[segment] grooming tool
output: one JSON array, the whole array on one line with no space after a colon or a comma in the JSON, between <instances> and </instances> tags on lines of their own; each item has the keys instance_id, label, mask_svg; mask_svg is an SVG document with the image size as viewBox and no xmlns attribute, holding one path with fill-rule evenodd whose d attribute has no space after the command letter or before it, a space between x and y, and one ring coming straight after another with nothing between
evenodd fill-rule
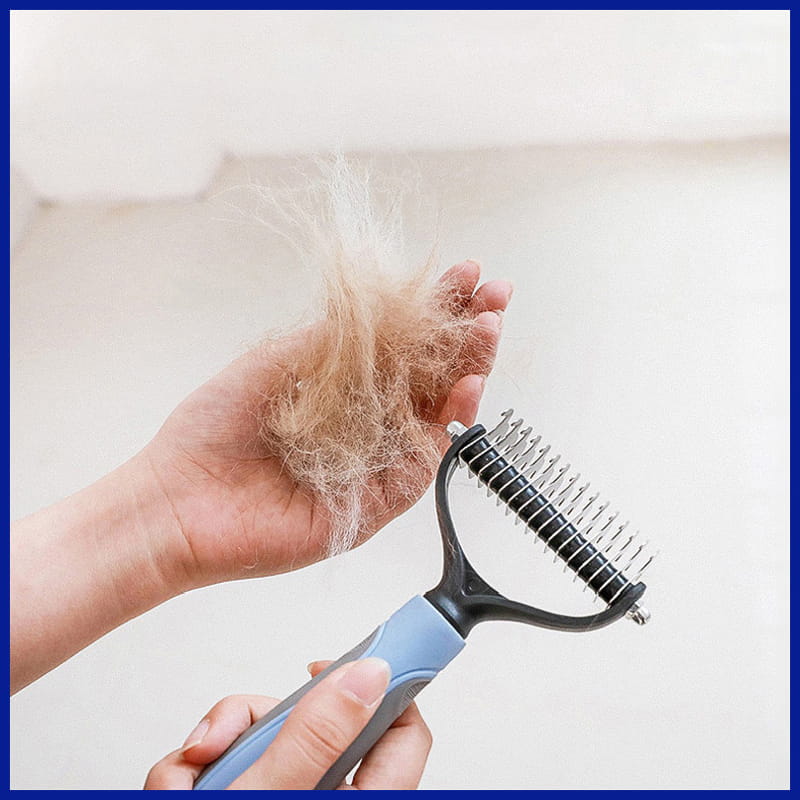
<instances>
[{"instance_id":1,"label":"grooming tool","mask_svg":"<svg viewBox=\"0 0 800 800\"><path fill-rule=\"evenodd\" d=\"M654 558L637 540L638 534L627 534L627 523L617 524L618 514L607 514L608 506L565 466L520 419L512 422L513 410L502 413L500 423L489 433L481 424L468 428L454 421L447 428L452 442L439 467L435 484L436 511L443 543L444 561L442 578L436 587L411 599L361 643L274 708L239 737L230 747L198 776L194 789L224 789L251 766L271 743L294 706L318 682L342 664L371 656L383 658L390 664L392 676L383 700L364 730L322 778L316 789L335 789L419 693L465 646L465 638L477 623L490 620L509 620L562 631L591 631L626 617L641 625L648 621L650 614L639 602L647 586L638 580ZM594 615L576 617L554 613L510 600L491 587L469 563L458 540L450 510L448 491L451 478L460 464L501 503L540 540L569 571L607 605Z\"/></svg>"}]
</instances>

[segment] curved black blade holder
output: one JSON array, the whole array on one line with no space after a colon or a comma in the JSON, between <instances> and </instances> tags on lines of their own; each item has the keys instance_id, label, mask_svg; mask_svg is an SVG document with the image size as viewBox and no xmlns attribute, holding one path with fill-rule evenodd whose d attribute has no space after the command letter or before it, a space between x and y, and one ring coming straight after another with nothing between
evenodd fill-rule
<instances>
[{"instance_id":1,"label":"curved black blade holder","mask_svg":"<svg viewBox=\"0 0 800 800\"><path fill-rule=\"evenodd\" d=\"M424 595L442 614L464 638L478 622L493 620L515 621L555 630L582 632L598 629L618 620L636 608L637 601L646 589L645 583L637 583L626 588L603 610L596 614L578 617L554 613L508 599L487 583L470 564L458 540L449 505L449 485L460 459L465 461L465 454L473 461L484 453L497 469L510 470L498 456L486 438L486 429L481 425L475 425L457 436L446 453L440 465L435 482L435 500L444 553L443 573L439 584ZM540 537L546 524L537 528L528 524ZM483 481L491 487L491 477Z\"/></svg>"}]
</instances>

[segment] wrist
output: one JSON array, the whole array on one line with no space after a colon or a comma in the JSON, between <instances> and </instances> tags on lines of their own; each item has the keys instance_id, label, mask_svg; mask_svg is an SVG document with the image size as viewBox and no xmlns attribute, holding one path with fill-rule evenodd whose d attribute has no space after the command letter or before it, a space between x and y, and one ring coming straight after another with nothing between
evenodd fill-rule
<instances>
[{"instance_id":1,"label":"wrist","mask_svg":"<svg viewBox=\"0 0 800 800\"><path fill-rule=\"evenodd\" d=\"M13 524L11 540L11 678L13 691L25 686L110 630L191 587L177 556L175 521L166 498L148 474L146 460L136 457L85 489Z\"/></svg>"},{"instance_id":2,"label":"wrist","mask_svg":"<svg viewBox=\"0 0 800 800\"><path fill-rule=\"evenodd\" d=\"M114 506L112 514L124 519L120 532L123 540L119 543L122 551L129 554L131 562L123 567L122 582L127 583L132 579L133 588L130 592L135 596L144 576L149 595L161 602L201 585L193 568L190 548L172 504L169 488L163 484L146 448L101 481L108 481L108 486L102 486L102 493L109 498L109 505Z\"/></svg>"}]
</instances>

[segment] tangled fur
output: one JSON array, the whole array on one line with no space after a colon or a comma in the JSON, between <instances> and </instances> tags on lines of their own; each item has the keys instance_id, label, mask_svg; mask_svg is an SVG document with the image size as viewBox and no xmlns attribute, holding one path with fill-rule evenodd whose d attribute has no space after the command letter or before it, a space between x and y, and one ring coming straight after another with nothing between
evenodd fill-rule
<instances>
[{"instance_id":1,"label":"tangled fur","mask_svg":"<svg viewBox=\"0 0 800 800\"><path fill-rule=\"evenodd\" d=\"M453 299L452 287L434 281L433 259L411 272L404 264L398 206L394 200L380 213L368 179L359 175L340 159L330 167L326 183L315 190L316 209L303 212L303 223L313 242L312 253L324 276L325 294L321 318L302 333L302 345L283 349L259 411L261 445L278 458L300 489L313 495L330 519L330 551L337 552L351 547L367 526L366 509L376 500L390 506L415 501L427 487L440 458L441 426L433 423L436 412L457 379L465 373L463 355L473 322Z\"/></svg>"}]
</instances>

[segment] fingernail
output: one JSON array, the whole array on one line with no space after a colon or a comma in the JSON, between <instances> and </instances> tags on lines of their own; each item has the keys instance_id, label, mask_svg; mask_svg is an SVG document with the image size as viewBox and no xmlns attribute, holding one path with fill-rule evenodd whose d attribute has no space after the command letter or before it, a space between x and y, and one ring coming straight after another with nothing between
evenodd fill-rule
<instances>
[{"instance_id":1,"label":"fingernail","mask_svg":"<svg viewBox=\"0 0 800 800\"><path fill-rule=\"evenodd\" d=\"M181 751L183 752L196 746L201 743L210 726L210 720L206 718L199 723L189 735L182 746Z\"/></svg>"},{"instance_id":2,"label":"fingernail","mask_svg":"<svg viewBox=\"0 0 800 800\"><path fill-rule=\"evenodd\" d=\"M381 658L368 658L355 662L338 681L338 686L340 690L353 696L358 702L367 707L371 707L381 699L388 685L391 675L391 671L388 663Z\"/></svg>"}]
</instances>

